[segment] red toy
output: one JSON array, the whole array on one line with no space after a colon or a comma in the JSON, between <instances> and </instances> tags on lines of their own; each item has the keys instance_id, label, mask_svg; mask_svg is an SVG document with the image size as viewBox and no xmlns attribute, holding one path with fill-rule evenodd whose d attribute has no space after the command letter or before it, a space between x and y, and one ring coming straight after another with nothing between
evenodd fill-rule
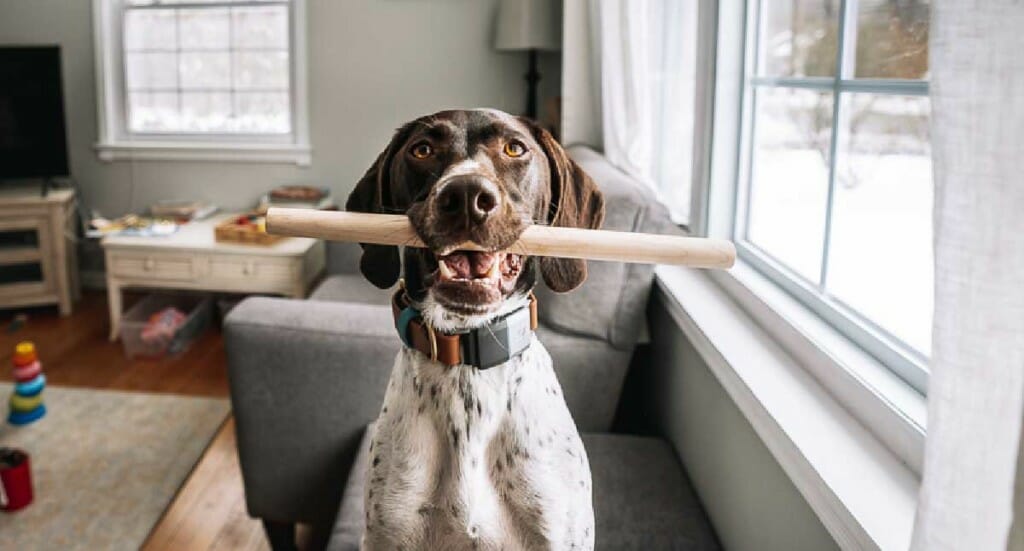
<instances>
[{"instance_id":1,"label":"red toy","mask_svg":"<svg viewBox=\"0 0 1024 551\"><path fill-rule=\"evenodd\" d=\"M24 508L32 502L33 496L29 456L23 451L11 448L0 448L0 510L11 512Z\"/></svg>"}]
</instances>

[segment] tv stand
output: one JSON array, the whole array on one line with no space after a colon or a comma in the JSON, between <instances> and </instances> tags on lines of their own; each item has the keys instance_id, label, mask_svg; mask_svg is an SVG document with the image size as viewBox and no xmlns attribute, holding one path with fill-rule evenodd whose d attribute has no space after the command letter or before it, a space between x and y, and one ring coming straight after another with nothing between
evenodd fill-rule
<instances>
[{"instance_id":1,"label":"tv stand","mask_svg":"<svg viewBox=\"0 0 1024 551\"><path fill-rule=\"evenodd\" d=\"M49 184L44 184L45 195L40 196L37 186L0 186L0 309L34 305L57 304L62 315L71 314L73 301L79 296L77 264L75 245L75 192L70 189L49 189Z\"/></svg>"}]
</instances>

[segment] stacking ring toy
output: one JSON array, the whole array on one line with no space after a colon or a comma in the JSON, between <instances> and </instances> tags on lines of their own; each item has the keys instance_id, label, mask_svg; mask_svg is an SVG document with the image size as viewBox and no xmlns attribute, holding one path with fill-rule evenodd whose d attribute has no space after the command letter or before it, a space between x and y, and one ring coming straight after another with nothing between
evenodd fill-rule
<instances>
[{"instance_id":1,"label":"stacking ring toy","mask_svg":"<svg viewBox=\"0 0 1024 551\"><path fill-rule=\"evenodd\" d=\"M13 357L13 362L16 367L28 365L36 361L37 357L35 347L32 342L25 341L17 344L15 350Z\"/></svg>"},{"instance_id":2,"label":"stacking ring toy","mask_svg":"<svg viewBox=\"0 0 1024 551\"><path fill-rule=\"evenodd\" d=\"M15 383L15 393L20 396L29 397L39 394L43 389L45 387L46 379L44 374L40 373L38 376L26 382Z\"/></svg>"},{"instance_id":3,"label":"stacking ring toy","mask_svg":"<svg viewBox=\"0 0 1024 551\"><path fill-rule=\"evenodd\" d=\"M24 425L35 421L41 418L45 415L46 411L45 405L40 405L39 407L29 412L21 412L11 411L8 417L8 423L15 425Z\"/></svg>"},{"instance_id":4,"label":"stacking ring toy","mask_svg":"<svg viewBox=\"0 0 1024 551\"><path fill-rule=\"evenodd\" d=\"M42 395L38 394L34 396L21 396L17 394L12 394L9 400L9 404L12 411L25 413L33 411L42 404Z\"/></svg>"},{"instance_id":5,"label":"stacking ring toy","mask_svg":"<svg viewBox=\"0 0 1024 551\"><path fill-rule=\"evenodd\" d=\"M27 382L37 377L41 372L41 365L37 360L27 365L21 366L17 366L13 368L13 375L16 382Z\"/></svg>"}]
</instances>

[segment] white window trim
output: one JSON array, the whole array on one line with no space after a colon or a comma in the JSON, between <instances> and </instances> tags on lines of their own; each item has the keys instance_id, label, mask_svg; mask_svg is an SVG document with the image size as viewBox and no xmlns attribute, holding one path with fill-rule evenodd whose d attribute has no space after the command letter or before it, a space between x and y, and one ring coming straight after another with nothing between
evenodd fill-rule
<instances>
[{"instance_id":1,"label":"white window trim","mask_svg":"<svg viewBox=\"0 0 1024 551\"><path fill-rule=\"evenodd\" d=\"M743 38L740 90L739 133L736 137L738 146L736 155L738 173L730 173L730 180L711 180L711 193L724 194L721 188L732 188L729 198L735 208L728 219L733 228L728 235L735 238L739 257L755 267L800 301L887 365L921 393L927 390L927 358L854 310L822 292L812 284L794 275L793 271L748 240L742 240L749 208L749 189L754 121L754 86L786 86L831 92L834 99L830 161L828 203L832 203L839 122L839 103L843 92L893 93L902 96L928 96L928 82L912 80L848 78L852 68L856 27L844 22L856 18L858 0L842 0L840 4L839 25L845 29L836 54L841 58L835 77L770 78L757 76L752 63L757 57L761 2L748 3L744 17L736 21L723 21L724 25L735 25L742 21L742 26L729 32L739 32ZM828 255L831 245L827 237L830 231L833 208L827 206L821 280L825 279Z\"/></svg>"},{"instance_id":2,"label":"white window trim","mask_svg":"<svg viewBox=\"0 0 1024 551\"><path fill-rule=\"evenodd\" d=\"M121 49L120 17L115 14L122 0L93 0L93 19L99 137L94 149L102 161L135 160L206 161L274 163L310 166L312 151L309 138L306 0L292 0L290 24L292 81L291 86L293 120L291 133L283 136L244 136L172 134L158 139L142 139L126 131L123 77L123 56Z\"/></svg>"},{"instance_id":3,"label":"white window trim","mask_svg":"<svg viewBox=\"0 0 1024 551\"><path fill-rule=\"evenodd\" d=\"M792 342L781 341L748 313L710 274L667 265L656 268L655 300L660 301L813 511L841 549L905 549L909 548L920 483L918 474L841 403L811 369L791 352Z\"/></svg>"},{"instance_id":4,"label":"white window trim","mask_svg":"<svg viewBox=\"0 0 1024 551\"><path fill-rule=\"evenodd\" d=\"M670 266L657 268L657 295L833 537L844 548L908 548L920 479L926 429L926 404L921 393L741 258L732 270L701 273ZM745 0L702 1L701 28L718 29L701 38L699 58L715 60L702 68L698 80L709 85L698 92L698 104L707 105L713 115L697 122L697 136L693 196L691 227L695 234L731 238L733 233L743 96L745 29L736 29L736 21L746 21Z\"/></svg>"},{"instance_id":5,"label":"white window trim","mask_svg":"<svg viewBox=\"0 0 1024 551\"><path fill-rule=\"evenodd\" d=\"M829 392L832 400L841 406L874 435L902 463L919 475L922 469L927 417L925 397L889 369L747 263L740 260L731 271L710 273L709 277L738 304L748 318L753 321Z\"/></svg>"},{"instance_id":6,"label":"white window trim","mask_svg":"<svg viewBox=\"0 0 1024 551\"><path fill-rule=\"evenodd\" d=\"M824 319L759 272L741 257L736 268L729 272L717 272L711 276L769 333L803 364L828 389L832 396L916 472L920 472L926 425L923 393L892 373L891 369L830 325ZM738 161L740 154L745 68L745 27L736 23L746 21L746 3L742 0L724 0L718 3L717 35L703 42L703 55L716 57L709 69L715 71L703 77L714 82L716 98L713 107L711 140L708 149L710 161L705 178L698 183L694 197L704 201L694 204L694 233L732 239L736 204Z\"/></svg>"}]
</instances>

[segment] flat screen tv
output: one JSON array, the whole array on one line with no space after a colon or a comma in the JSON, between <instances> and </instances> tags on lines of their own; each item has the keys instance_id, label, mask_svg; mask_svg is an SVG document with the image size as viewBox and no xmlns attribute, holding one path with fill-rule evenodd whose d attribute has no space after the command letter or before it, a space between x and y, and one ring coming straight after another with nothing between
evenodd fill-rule
<instances>
[{"instance_id":1,"label":"flat screen tv","mask_svg":"<svg viewBox=\"0 0 1024 551\"><path fill-rule=\"evenodd\" d=\"M51 177L68 176L68 163L62 87L60 47L56 46L0 47L0 181L14 179L43 178L45 182Z\"/></svg>"}]
</instances>

